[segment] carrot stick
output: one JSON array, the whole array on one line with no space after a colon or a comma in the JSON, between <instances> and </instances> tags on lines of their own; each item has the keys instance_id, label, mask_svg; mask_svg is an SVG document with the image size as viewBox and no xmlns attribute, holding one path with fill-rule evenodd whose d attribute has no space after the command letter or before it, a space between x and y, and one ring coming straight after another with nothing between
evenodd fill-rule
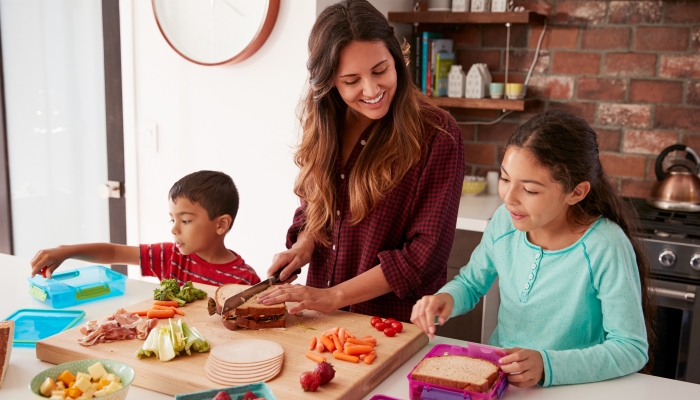
<instances>
[{"instance_id":1,"label":"carrot stick","mask_svg":"<svg viewBox=\"0 0 700 400\"><path fill-rule=\"evenodd\" d=\"M342 350L343 348L341 344L337 334L333 332L332 337L336 350Z\"/></svg>"},{"instance_id":2,"label":"carrot stick","mask_svg":"<svg viewBox=\"0 0 700 400\"><path fill-rule=\"evenodd\" d=\"M374 343L370 341L361 339L349 338L345 340L348 343L359 345L371 346L374 347L376 343L376 340Z\"/></svg>"},{"instance_id":3,"label":"carrot stick","mask_svg":"<svg viewBox=\"0 0 700 400\"><path fill-rule=\"evenodd\" d=\"M367 354L372 352L374 347L370 346L356 345L355 346L351 346L344 349L345 354L355 356L361 354Z\"/></svg>"},{"instance_id":4,"label":"carrot stick","mask_svg":"<svg viewBox=\"0 0 700 400\"><path fill-rule=\"evenodd\" d=\"M347 337L345 328L340 328L338 334L339 341L341 346L342 349L344 345Z\"/></svg>"},{"instance_id":5,"label":"carrot stick","mask_svg":"<svg viewBox=\"0 0 700 400\"><path fill-rule=\"evenodd\" d=\"M350 332L350 331L346 329L345 331L346 333L346 338L355 338L355 335Z\"/></svg>"},{"instance_id":6,"label":"carrot stick","mask_svg":"<svg viewBox=\"0 0 700 400\"><path fill-rule=\"evenodd\" d=\"M361 340L372 343L375 345L376 345L377 341L376 339L369 335L364 337L363 338L359 340Z\"/></svg>"},{"instance_id":7,"label":"carrot stick","mask_svg":"<svg viewBox=\"0 0 700 400\"><path fill-rule=\"evenodd\" d=\"M172 318L175 314L174 310L170 309L172 310L149 310L147 313L147 318Z\"/></svg>"},{"instance_id":8,"label":"carrot stick","mask_svg":"<svg viewBox=\"0 0 700 400\"><path fill-rule=\"evenodd\" d=\"M306 352L306 357L316 362L316 363L320 363L326 361L325 357L321 356L309 351L310 352Z\"/></svg>"},{"instance_id":9,"label":"carrot stick","mask_svg":"<svg viewBox=\"0 0 700 400\"><path fill-rule=\"evenodd\" d=\"M155 300L154 305L164 306L168 306L175 307L175 308L179 307L179 303L176 301L156 301Z\"/></svg>"},{"instance_id":10,"label":"carrot stick","mask_svg":"<svg viewBox=\"0 0 700 400\"><path fill-rule=\"evenodd\" d=\"M326 349L322 341L318 340L316 345L316 349L319 353L323 353Z\"/></svg>"},{"instance_id":11,"label":"carrot stick","mask_svg":"<svg viewBox=\"0 0 700 400\"><path fill-rule=\"evenodd\" d=\"M317 339L316 337L312 337L310 341L309 348L309 350L313 350L316 347Z\"/></svg>"},{"instance_id":12,"label":"carrot stick","mask_svg":"<svg viewBox=\"0 0 700 400\"><path fill-rule=\"evenodd\" d=\"M141 311L138 311L132 312L132 314L140 316L146 316L148 311L149 310L145 310Z\"/></svg>"},{"instance_id":13,"label":"carrot stick","mask_svg":"<svg viewBox=\"0 0 700 400\"><path fill-rule=\"evenodd\" d=\"M363 360L365 364L371 364L376 357L378 355L374 352L371 353L365 356L364 360Z\"/></svg>"},{"instance_id":14,"label":"carrot stick","mask_svg":"<svg viewBox=\"0 0 700 400\"><path fill-rule=\"evenodd\" d=\"M324 346L328 351L332 352L336 349L333 340L324 335L323 334L320 338L321 341Z\"/></svg>"},{"instance_id":15,"label":"carrot stick","mask_svg":"<svg viewBox=\"0 0 700 400\"><path fill-rule=\"evenodd\" d=\"M360 360L364 360L364 358L368 355L366 354L362 354L358 356Z\"/></svg>"},{"instance_id":16,"label":"carrot stick","mask_svg":"<svg viewBox=\"0 0 700 400\"><path fill-rule=\"evenodd\" d=\"M344 353L336 350L333 353L334 358L340 360L348 361L356 363L360 362L359 361L359 357L355 356L347 355Z\"/></svg>"},{"instance_id":17,"label":"carrot stick","mask_svg":"<svg viewBox=\"0 0 700 400\"><path fill-rule=\"evenodd\" d=\"M179 315L183 316L185 315L184 311L178 309L173 307L167 306L163 306L155 305L151 308L154 310L173 310L173 312Z\"/></svg>"}]
</instances>

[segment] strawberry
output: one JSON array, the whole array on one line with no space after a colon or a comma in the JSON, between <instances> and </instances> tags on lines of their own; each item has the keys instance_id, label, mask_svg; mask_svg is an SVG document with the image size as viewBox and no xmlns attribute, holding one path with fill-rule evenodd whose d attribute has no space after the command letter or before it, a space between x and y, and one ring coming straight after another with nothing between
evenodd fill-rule
<instances>
[{"instance_id":1,"label":"strawberry","mask_svg":"<svg viewBox=\"0 0 700 400\"><path fill-rule=\"evenodd\" d=\"M316 372L320 375L320 384L322 385L332 380L335 375L335 371L332 365L325 361L317 364L314 370Z\"/></svg>"},{"instance_id":2,"label":"strawberry","mask_svg":"<svg viewBox=\"0 0 700 400\"><path fill-rule=\"evenodd\" d=\"M253 400L258 399L258 396L252 392L250 391L246 391L248 392L245 392L241 400Z\"/></svg>"},{"instance_id":3,"label":"strawberry","mask_svg":"<svg viewBox=\"0 0 700 400\"><path fill-rule=\"evenodd\" d=\"M225 391L221 391L217 393L212 400L232 400L229 394Z\"/></svg>"},{"instance_id":4,"label":"strawberry","mask_svg":"<svg viewBox=\"0 0 700 400\"><path fill-rule=\"evenodd\" d=\"M307 371L307 372L302 373L300 377L300 381L302 388L305 392L308 391L316 391L320 385L321 381L320 375L316 372Z\"/></svg>"}]
</instances>

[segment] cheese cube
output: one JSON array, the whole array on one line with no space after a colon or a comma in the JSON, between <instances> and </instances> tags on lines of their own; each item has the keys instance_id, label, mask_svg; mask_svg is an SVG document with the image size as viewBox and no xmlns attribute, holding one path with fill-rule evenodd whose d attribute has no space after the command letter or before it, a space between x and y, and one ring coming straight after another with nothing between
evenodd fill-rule
<instances>
[{"instance_id":1,"label":"cheese cube","mask_svg":"<svg viewBox=\"0 0 700 400\"><path fill-rule=\"evenodd\" d=\"M64 398L66 394L64 390L54 390L51 392L51 396L59 396L62 398Z\"/></svg>"},{"instance_id":2,"label":"cheese cube","mask_svg":"<svg viewBox=\"0 0 700 400\"><path fill-rule=\"evenodd\" d=\"M82 372L78 372L76 375L76 381L83 377L87 378L88 381L91 381L92 379L91 375Z\"/></svg>"},{"instance_id":3,"label":"cheese cube","mask_svg":"<svg viewBox=\"0 0 700 400\"><path fill-rule=\"evenodd\" d=\"M66 387L62 381L57 381L56 384L56 390L62 390L66 388Z\"/></svg>"},{"instance_id":4,"label":"cheese cube","mask_svg":"<svg viewBox=\"0 0 700 400\"><path fill-rule=\"evenodd\" d=\"M92 381L91 386L94 391L96 391L100 389L99 382L93 382Z\"/></svg>"},{"instance_id":5,"label":"cheese cube","mask_svg":"<svg viewBox=\"0 0 700 400\"><path fill-rule=\"evenodd\" d=\"M78 378L73 386L73 388L78 388L81 392L81 393L85 392L87 389L91 387L91 383L89 379L84 377L85 376L80 376L82 377Z\"/></svg>"},{"instance_id":6,"label":"cheese cube","mask_svg":"<svg viewBox=\"0 0 700 400\"><path fill-rule=\"evenodd\" d=\"M64 397L62 396L57 395L53 395L48 399L51 400L64 400Z\"/></svg>"},{"instance_id":7,"label":"cheese cube","mask_svg":"<svg viewBox=\"0 0 700 400\"><path fill-rule=\"evenodd\" d=\"M94 393L94 397L101 397L106 395L107 394L104 389L100 389L102 390L99 390Z\"/></svg>"},{"instance_id":8,"label":"cheese cube","mask_svg":"<svg viewBox=\"0 0 700 400\"><path fill-rule=\"evenodd\" d=\"M70 383L75 381L75 377L69 370L65 370L58 376L57 381L62 381L65 385L69 385Z\"/></svg>"},{"instance_id":9,"label":"cheese cube","mask_svg":"<svg viewBox=\"0 0 700 400\"><path fill-rule=\"evenodd\" d=\"M74 398L78 397L83 394L81 393L83 392L78 389L75 388L69 389L66 391L67 397L71 397Z\"/></svg>"},{"instance_id":10,"label":"cheese cube","mask_svg":"<svg viewBox=\"0 0 700 400\"><path fill-rule=\"evenodd\" d=\"M107 373L101 363L97 362L88 368L88 371L91 376L94 380L97 380Z\"/></svg>"},{"instance_id":11,"label":"cheese cube","mask_svg":"<svg viewBox=\"0 0 700 400\"><path fill-rule=\"evenodd\" d=\"M90 387L84 392L82 396L89 399L92 398L97 390Z\"/></svg>"},{"instance_id":12,"label":"cheese cube","mask_svg":"<svg viewBox=\"0 0 700 400\"><path fill-rule=\"evenodd\" d=\"M109 373L102 377L102 379L106 379L106 380L115 382L119 383L120 382L120 378L113 374Z\"/></svg>"},{"instance_id":13,"label":"cheese cube","mask_svg":"<svg viewBox=\"0 0 700 400\"><path fill-rule=\"evenodd\" d=\"M106 394L109 394L117 391L121 389L122 387L123 386L118 383L114 382L110 382L110 384L105 388L104 389Z\"/></svg>"}]
</instances>

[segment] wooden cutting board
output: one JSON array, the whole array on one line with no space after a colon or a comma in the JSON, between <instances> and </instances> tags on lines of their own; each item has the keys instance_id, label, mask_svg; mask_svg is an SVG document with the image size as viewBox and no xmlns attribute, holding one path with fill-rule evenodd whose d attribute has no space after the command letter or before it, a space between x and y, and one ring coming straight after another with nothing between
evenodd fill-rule
<instances>
[{"instance_id":1,"label":"wooden cutting board","mask_svg":"<svg viewBox=\"0 0 700 400\"><path fill-rule=\"evenodd\" d=\"M219 315L208 316L206 299L193 302L182 308L186 315L182 317L188 325L197 328L213 347L233 339L254 338L270 340L280 344L284 349L284 362L281 373L267 383L278 399L360 399L376 386L420 349L428 343L428 337L412 324L406 323L402 332L393 337L387 337L370 325L370 316L340 311L324 314L313 311L307 311L286 317L286 329L248 331L244 330L230 331L223 326ZM168 362L161 362L155 356L139 359L134 355L144 342L138 339L104 343L88 347L81 346L77 340L82 336L79 330L82 325L38 342L36 346L36 356L40 360L56 364L82 359L101 358L116 360L129 364L135 371L134 385L170 395L222 387L206 378L204 368L209 353L183 354ZM314 370L316 363L305 357L312 336L318 337L327 330L336 326L345 327L358 337L370 334L377 339L377 357L371 365L335 360L329 352L322 353L337 371L334 380L320 387L317 392L303 392L298 379L302 372ZM131 311L150 309L154 300L149 299L125 308ZM195 284L213 296L217 287ZM159 325L167 324L167 320L160 320ZM248 287L240 284L242 290Z\"/></svg>"}]
</instances>

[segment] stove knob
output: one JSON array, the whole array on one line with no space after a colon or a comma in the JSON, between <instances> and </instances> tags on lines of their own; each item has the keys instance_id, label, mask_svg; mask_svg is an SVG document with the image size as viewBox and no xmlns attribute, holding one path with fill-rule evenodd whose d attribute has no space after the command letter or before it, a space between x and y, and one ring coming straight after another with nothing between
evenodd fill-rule
<instances>
[{"instance_id":1,"label":"stove knob","mask_svg":"<svg viewBox=\"0 0 700 400\"><path fill-rule=\"evenodd\" d=\"M674 252L670 250L664 250L659 254L659 258L658 258L661 265L668 268L673 266L675 263L677 258Z\"/></svg>"},{"instance_id":2,"label":"stove knob","mask_svg":"<svg viewBox=\"0 0 700 400\"><path fill-rule=\"evenodd\" d=\"M692 257L690 261L690 267L697 271L700 271L700 253L695 253Z\"/></svg>"}]
</instances>

